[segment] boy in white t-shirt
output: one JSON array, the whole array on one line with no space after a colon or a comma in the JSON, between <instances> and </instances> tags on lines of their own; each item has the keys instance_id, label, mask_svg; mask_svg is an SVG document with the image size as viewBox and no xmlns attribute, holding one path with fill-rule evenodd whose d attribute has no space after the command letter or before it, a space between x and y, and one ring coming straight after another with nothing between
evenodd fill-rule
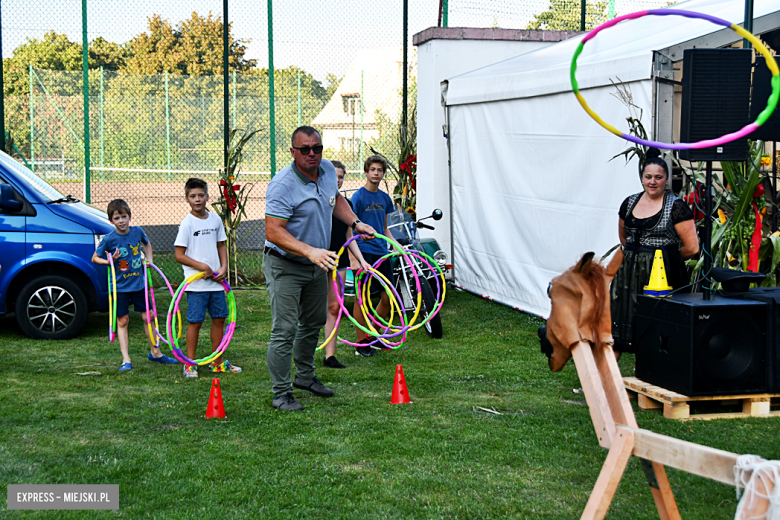
<instances>
[{"instance_id":1,"label":"boy in white t-shirt","mask_svg":"<svg viewBox=\"0 0 780 520\"><path fill-rule=\"evenodd\" d=\"M204 272L204 278L191 282L187 288L187 318L189 323L186 337L187 357L195 360L199 334L207 309L212 320L210 336L212 345L212 352L217 349L223 337L225 320L229 314L223 287L220 283L226 278L227 262L226 235L221 218L205 209L208 199L208 187L204 180L197 178L189 178L185 185L185 197L192 210L181 223L175 242L175 260L182 264L185 279L198 272ZM235 366L220 356L208 366L212 372L241 372L241 368ZM184 377L198 377L197 367L184 365Z\"/></svg>"}]
</instances>

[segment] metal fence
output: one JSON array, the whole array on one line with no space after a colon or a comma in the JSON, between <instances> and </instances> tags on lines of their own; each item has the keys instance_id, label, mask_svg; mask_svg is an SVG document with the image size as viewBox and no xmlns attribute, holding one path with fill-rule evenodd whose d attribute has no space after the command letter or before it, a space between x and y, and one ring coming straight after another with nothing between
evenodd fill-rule
<instances>
[{"instance_id":1,"label":"metal fence","mask_svg":"<svg viewBox=\"0 0 780 520\"><path fill-rule=\"evenodd\" d=\"M72 194L103 210L112 198L126 198L133 211L133 224L144 226L157 251L156 258L173 282L181 280L181 272L171 256L177 226L188 210L183 194L184 180L193 175L209 180L212 200L218 197L218 170L224 163L224 135L231 127L257 133L246 147L239 183L252 185L246 218L239 230L239 266L247 283L261 283L264 195L272 173L289 162L289 136L294 128L306 123L321 129L326 158L342 160L351 173L346 189L361 186L362 161L372 147L397 161L404 82L410 110L416 99L416 58L411 35L431 26L580 29L583 4L578 0L423 0L410 3L406 12L402 0L389 2L345 0L331 2L255 3L244 0L172 1L161 4L150 0L12 0L2 3L2 32L5 127L22 159L41 176L65 194ZM665 5L666 0L610 0L585 4L585 24L589 28L622 13ZM226 5L230 24L227 87L224 82L222 21ZM404 23L408 64L404 70Z\"/></svg>"}]
</instances>

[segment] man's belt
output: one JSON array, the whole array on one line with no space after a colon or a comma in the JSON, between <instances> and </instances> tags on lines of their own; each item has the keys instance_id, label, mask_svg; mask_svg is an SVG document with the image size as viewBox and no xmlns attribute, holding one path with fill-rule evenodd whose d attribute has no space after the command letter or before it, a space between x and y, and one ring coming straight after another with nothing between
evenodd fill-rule
<instances>
[{"instance_id":1,"label":"man's belt","mask_svg":"<svg viewBox=\"0 0 780 520\"><path fill-rule=\"evenodd\" d=\"M281 259L301 265L308 265L283 255L276 250L267 246L264 246L264 253L277 257Z\"/></svg>"}]
</instances>

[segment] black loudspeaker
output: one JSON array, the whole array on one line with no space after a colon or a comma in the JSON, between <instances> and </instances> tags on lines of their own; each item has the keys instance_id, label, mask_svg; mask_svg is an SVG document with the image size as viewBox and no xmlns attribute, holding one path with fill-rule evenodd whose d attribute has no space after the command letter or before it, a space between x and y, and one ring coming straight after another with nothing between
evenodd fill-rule
<instances>
[{"instance_id":1,"label":"black loudspeaker","mask_svg":"<svg viewBox=\"0 0 780 520\"><path fill-rule=\"evenodd\" d=\"M681 142L692 142L717 138L723 135L737 131L749 123L752 57L752 49L686 49L684 53L682 99L680 137ZM680 158L690 161L744 161L748 154L747 137L716 147L680 151Z\"/></svg>"},{"instance_id":2,"label":"black loudspeaker","mask_svg":"<svg viewBox=\"0 0 780 520\"><path fill-rule=\"evenodd\" d=\"M753 77L753 90L750 113L750 120L755 121L761 111L765 110L771 91L771 73L766 64L766 59L761 55L756 56L756 64ZM754 140L775 141L780 141L780 109L776 108L768 120L754 132L749 135L749 138ZM775 60L780 60L780 56L775 56Z\"/></svg>"},{"instance_id":3,"label":"black loudspeaker","mask_svg":"<svg viewBox=\"0 0 780 520\"><path fill-rule=\"evenodd\" d=\"M743 299L763 302L767 304L768 309L767 318L767 326L766 330L768 349L768 392L780 392L780 288L757 288L748 291L741 295Z\"/></svg>"},{"instance_id":4,"label":"black loudspeaker","mask_svg":"<svg viewBox=\"0 0 780 520\"><path fill-rule=\"evenodd\" d=\"M768 383L766 327L767 323L767 304L762 302L739 300L716 296L714 300L704 301L701 294L684 294L666 298L638 297L636 320L636 376L643 381L689 396L704 395L720 395L768 392Z\"/></svg>"}]
</instances>

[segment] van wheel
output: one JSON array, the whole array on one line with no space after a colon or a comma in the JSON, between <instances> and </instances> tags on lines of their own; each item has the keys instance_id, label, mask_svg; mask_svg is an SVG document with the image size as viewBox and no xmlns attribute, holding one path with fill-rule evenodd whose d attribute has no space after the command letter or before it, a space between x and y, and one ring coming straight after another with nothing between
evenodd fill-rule
<instances>
[{"instance_id":1,"label":"van wheel","mask_svg":"<svg viewBox=\"0 0 780 520\"><path fill-rule=\"evenodd\" d=\"M56 340L73 338L80 332L86 322L87 314L87 300L81 289L73 282L61 276L50 275L37 278L26 285L18 295L15 310L18 324L27 337L38 339L49 339Z\"/></svg>"}]
</instances>

